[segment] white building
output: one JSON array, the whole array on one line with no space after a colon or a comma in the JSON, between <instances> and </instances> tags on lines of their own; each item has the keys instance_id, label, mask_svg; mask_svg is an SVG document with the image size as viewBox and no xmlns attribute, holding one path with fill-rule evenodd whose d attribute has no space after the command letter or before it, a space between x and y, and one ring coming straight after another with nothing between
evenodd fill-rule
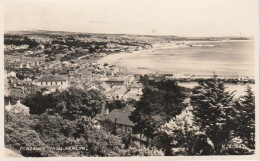
<instances>
[{"instance_id":1,"label":"white building","mask_svg":"<svg viewBox=\"0 0 260 161\"><path fill-rule=\"evenodd\" d=\"M139 85L130 85L129 88L130 91L128 92L133 93L140 95L142 95L142 87Z\"/></svg>"},{"instance_id":2,"label":"white building","mask_svg":"<svg viewBox=\"0 0 260 161\"><path fill-rule=\"evenodd\" d=\"M53 75L47 75L49 76L44 76L40 78L37 80L36 81L36 85L38 86L38 90L39 89L45 88L51 91L52 92L56 91L56 89L61 90L63 90L67 88L68 86L68 80L65 78L61 76Z\"/></svg>"},{"instance_id":3,"label":"white building","mask_svg":"<svg viewBox=\"0 0 260 161\"><path fill-rule=\"evenodd\" d=\"M12 71L6 75L8 76L6 77L16 77L16 73Z\"/></svg>"}]
</instances>

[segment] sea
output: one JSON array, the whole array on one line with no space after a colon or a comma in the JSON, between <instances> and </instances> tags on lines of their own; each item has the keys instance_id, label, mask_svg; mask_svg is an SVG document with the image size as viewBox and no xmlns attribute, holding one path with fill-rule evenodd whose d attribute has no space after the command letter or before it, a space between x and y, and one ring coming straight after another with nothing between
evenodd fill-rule
<instances>
[{"instance_id":1,"label":"sea","mask_svg":"<svg viewBox=\"0 0 260 161\"><path fill-rule=\"evenodd\" d=\"M202 42L204 41L196 42L189 42L189 45L185 47L173 47L157 49L147 52L141 53L137 55L124 57L116 61L117 65L123 68L127 68L131 72L140 74L157 73L184 74L211 74L211 76L214 71L217 75L239 75L254 76L254 41L250 40L246 41L212 41ZM245 90L246 84L226 84L227 90L231 91L236 90L236 96L243 95ZM186 82L181 84L188 87L195 86L194 82ZM249 84L253 88L254 90L254 84Z\"/></svg>"},{"instance_id":2,"label":"sea","mask_svg":"<svg viewBox=\"0 0 260 161\"><path fill-rule=\"evenodd\" d=\"M126 67L130 66L133 73L145 74L146 73L160 73L183 74L212 74L212 72L216 72L218 74L246 75L254 75L254 41L214 41L212 42L192 42L189 44L196 45L212 45L215 47L195 47L163 48L151 51L152 52L146 52L133 56L125 57L117 62L118 66Z\"/></svg>"}]
</instances>

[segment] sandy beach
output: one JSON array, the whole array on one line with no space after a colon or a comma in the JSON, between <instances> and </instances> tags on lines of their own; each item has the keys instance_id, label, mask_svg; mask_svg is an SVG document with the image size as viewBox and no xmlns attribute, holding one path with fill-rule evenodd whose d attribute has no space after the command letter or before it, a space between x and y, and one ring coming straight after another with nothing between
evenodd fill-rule
<instances>
[{"instance_id":1,"label":"sandy beach","mask_svg":"<svg viewBox=\"0 0 260 161\"><path fill-rule=\"evenodd\" d=\"M141 74L157 73L180 74L210 74L214 71L218 74L243 75L250 75L254 73L254 54L253 41L186 41L184 42L178 42L163 44L155 44L155 47L149 49L137 51L133 51L132 53L124 52L112 54L106 56L97 61L97 63L102 65L106 63L110 65L115 65L128 71L132 73ZM205 47L198 46L194 47L189 46L193 44L205 45Z\"/></svg>"},{"instance_id":2,"label":"sandy beach","mask_svg":"<svg viewBox=\"0 0 260 161\"><path fill-rule=\"evenodd\" d=\"M178 46L180 45L176 45L176 43L167 43L167 45L156 44L155 47L154 47L147 49L137 51L127 52L121 52L108 55L102 58L97 61L97 64L104 65L102 64L106 63L110 65L119 65L120 60L127 58L139 56L140 54L144 55L145 54L150 54L156 50L160 49L175 48L180 48L187 47L187 44L190 42L181 42L179 43L184 43L184 45ZM131 68L131 66L129 63L128 67ZM135 66L134 64L133 66Z\"/></svg>"}]
</instances>

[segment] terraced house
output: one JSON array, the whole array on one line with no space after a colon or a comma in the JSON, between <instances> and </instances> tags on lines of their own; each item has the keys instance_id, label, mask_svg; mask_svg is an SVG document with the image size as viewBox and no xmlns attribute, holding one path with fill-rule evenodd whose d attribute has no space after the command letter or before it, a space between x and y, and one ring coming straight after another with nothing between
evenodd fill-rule
<instances>
[{"instance_id":1,"label":"terraced house","mask_svg":"<svg viewBox=\"0 0 260 161\"><path fill-rule=\"evenodd\" d=\"M38 90L45 91L46 94L52 92L56 91L56 89L61 90L63 90L67 88L68 86L68 80L65 78L61 76L55 75L47 75L42 77L37 80L36 81L36 85L38 86Z\"/></svg>"}]
</instances>

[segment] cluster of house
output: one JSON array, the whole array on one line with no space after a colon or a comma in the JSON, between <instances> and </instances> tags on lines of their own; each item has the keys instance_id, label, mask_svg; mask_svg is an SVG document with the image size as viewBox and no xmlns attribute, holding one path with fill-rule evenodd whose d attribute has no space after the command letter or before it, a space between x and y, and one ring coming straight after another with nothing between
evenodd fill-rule
<instances>
[{"instance_id":1,"label":"cluster of house","mask_svg":"<svg viewBox=\"0 0 260 161\"><path fill-rule=\"evenodd\" d=\"M39 36L29 36L40 43L37 47L31 48L27 45L22 45L18 46L12 45L5 45L5 96L24 96L28 93L40 92L43 94L48 94L57 90L65 90L70 87L74 87L86 90L94 89L99 90L106 95L107 98L112 100L116 99L126 101L139 100L142 94L142 85L135 76L129 75L124 71L112 65L99 65L91 62L112 52L128 52L145 49L152 47L147 43L139 43L133 40L115 39L107 39L95 37L87 37L80 40L83 42L89 42L94 43L88 48L84 48L52 43L47 44L55 39L42 38ZM116 123L117 131L123 133L129 133L133 124L128 117L130 114L131 108L128 106L120 110L114 110L102 116L99 121L110 120L113 124L116 115ZM29 114L29 108L23 105L19 101L14 105L9 104L4 107L8 112ZM77 54L76 58L79 58L72 61L73 55ZM67 61L61 60L67 56L68 56L68 61ZM75 36L75 40L83 38ZM65 42L64 38L57 40ZM90 49L95 49L94 52L90 52ZM70 40L66 38L66 42ZM82 52L83 55L78 54Z\"/></svg>"},{"instance_id":2,"label":"cluster of house","mask_svg":"<svg viewBox=\"0 0 260 161\"><path fill-rule=\"evenodd\" d=\"M45 64L45 59L43 58L34 58L30 57L16 56L12 56L8 55L6 56L5 57L5 66L8 67L12 67L14 69L26 69L39 68L43 68L43 67Z\"/></svg>"},{"instance_id":3,"label":"cluster of house","mask_svg":"<svg viewBox=\"0 0 260 161\"><path fill-rule=\"evenodd\" d=\"M113 65L100 65L93 63L81 63L87 61L79 61L75 62L66 62L60 63L56 66L52 67L56 69L62 69L57 72L58 73L43 75L38 78L34 80L30 80L29 84L34 87L35 87L34 92L39 92L43 94L48 94L60 89L60 91L65 90L70 87L74 87L79 88L86 90L94 89L99 90L106 95L107 98L113 100L123 100L127 102L134 100L139 100L142 94L142 84L138 82L138 78L133 75L125 73ZM130 110L128 106L120 110L113 110L109 113L102 115L99 121L105 126L105 120L110 120L110 123L117 127L117 133L125 134L131 132L131 128L134 124L129 120ZM21 84L19 79L17 79L15 72L6 72L5 93L7 94L15 88L19 87L21 92L24 92L25 84ZM18 110L20 106L23 109L26 107L19 102L15 105L7 105L6 110L13 112ZM118 116L116 124L113 120L115 120L114 115ZM27 110L19 110L23 112Z\"/></svg>"},{"instance_id":4,"label":"cluster of house","mask_svg":"<svg viewBox=\"0 0 260 161\"><path fill-rule=\"evenodd\" d=\"M143 45L137 44L134 46L120 45L116 43L110 43L106 44L104 49L102 49L102 51L107 52L130 52L137 51L145 49L151 48L151 45Z\"/></svg>"},{"instance_id":5,"label":"cluster of house","mask_svg":"<svg viewBox=\"0 0 260 161\"><path fill-rule=\"evenodd\" d=\"M100 66L94 63L92 64L86 63L80 65L80 68L75 67L75 61L73 64L67 62L63 63L60 63L60 67L62 70L54 74L42 75L37 79L28 81L28 84L34 87L33 92L40 92L43 94L48 94L56 91L57 90L61 91L73 86L79 88L87 90L94 89L99 90L105 94L108 99L118 99L126 101L137 100L141 97L142 93L142 85L135 76L131 75L127 75L122 73L115 65ZM116 130L118 134L125 134L131 132L131 128L133 124L128 117L133 109L129 109L130 105L120 110L113 110L100 117L99 122L106 127L105 120L110 120L110 123L117 128ZM24 85L25 80L20 80L16 77L16 73L12 71L10 72L5 71L5 92L6 96L9 94L18 94L18 88L21 93L21 95L25 93L24 91L26 88L25 83ZM29 107L22 105L20 101L14 105L6 104L6 110L10 112L16 113L20 113L29 114ZM114 121L115 117L114 116L118 117L116 124Z\"/></svg>"},{"instance_id":6,"label":"cluster of house","mask_svg":"<svg viewBox=\"0 0 260 161\"><path fill-rule=\"evenodd\" d=\"M29 45L23 44L25 45L15 45L11 44L13 45L5 45L4 48L5 54L14 55L12 56L17 56L22 55L30 57L37 57L35 56L42 57L44 54L44 48L45 48L43 44L39 44L38 46L33 48L29 48Z\"/></svg>"},{"instance_id":7,"label":"cluster of house","mask_svg":"<svg viewBox=\"0 0 260 161\"><path fill-rule=\"evenodd\" d=\"M41 71L41 75L37 77L38 79L33 80L32 84L37 86L37 89L45 94L55 91L57 89L61 90L70 87L74 87L86 90L90 89L94 89L99 90L105 94L109 99L122 99L126 101L129 100L138 100L142 93L142 84L138 82L138 78L133 75L128 74L125 70L119 68L114 65L110 65L106 64L102 65L88 61L80 59L75 60L52 63L49 65L44 64L49 68Z\"/></svg>"},{"instance_id":8,"label":"cluster of house","mask_svg":"<svg viewBox=\"0 0 260 161\"><path fill-rule=\"evenodd\" d=\"M111 112L108 111L104 114L99 117L99 123L103 125L105 128L114 127L115 127L117 134L127 134L131 133L131 129L135 125L130 121L129 116L134 109L132 106L126 106L125 108L112 110ZM68 88L70 86L67 78L63 76L57 75L45 75L47 76L43 76L35 81L37 87L37 91L42 93L44 94L48 94L57 90L64 90ZM123 96L123 95L127 90L127 84L130 82L124 79L120 79L119 77L111 77L105 81L101 84L98 86L107 91L103 92L109 97L109 95L114 94L115 94L114 91L117 91L117 93L114 97L118 99ZM13 113L18 113L29 114L29 108L24 105L19 101L14 105L9 104L5 106L6 110ZM137 94L141 95L141 87L134 85L130 84L128 90L129 95L133 94ZM12 72L7 74L9 78L9 76L15 76L15 73ZM116 90L121 88L120 92ZM96 88L94 89L100 90L100 88ZM106 124L108 120L109 124ZM7 87L8 89L8 86L4 86Z\"/></svg>"},{"instance_id":9,"label":"cluster of house","mask_svg":"<svg viewBox=\"0 0 260 161\"><path fill-rule=\"evenodd\" d=\"M4 95L6 96L10 96L22 97L29 93L31 93L35 92L37 87L31 83L33 82L32 79L28 78L27 78L23 80L18 79L15 72L12 71L8 73L5 69L4 74Z\"/></svg>"},{"instance_id":10,"label":"cluster of house","mask_svg":"<svg viewBox=\"0 0 260 161\"><path fill-rule=\"evenodd\" d=\"M41 60L38 60L34 61L36 60L32 61L20 62L20 68L32 68L37 67L45 62Z\"/></svg>"},{"instance_id":11,"label":"cluster of house","mask_svg":"<svg viewBox=\"0 0 260 161\"><path fill-rule=\"evenodd\" d=\"M93 89L98 90L105 94L108 99L115 100L123 100L129 102L127 101L139 100L142 94L142 84L137 81L133 76L121 77L117 77L101 78L97 80L93 80L92 76L87 79L91 79L89 83L85 78L84 82L78 82L83 79L81 78L76 79L58 75L46 75L38 79L33 82L37 87L37 91L42 93L43 94L48 94L57 90L64 90L68 88L73 86L74 87L83 89L88 90ZM85 77L83 76L81 75L81 77Z\"/></svg>"},{"instance_id":12,"label":"cluster of house","mask_svg":"<svg viewBox=\"0 0 260 161\"><path fill-rule=\"evenodd\" d=\"M37 79L45 75L57 75L65 77L68 82L68 86L74 86L80 88L96 88L102 90L109 98L112 92L118 93L110 98L122 97L123 94L126 94L124 98L131 97L136 100L138 96L128 92L128 90L135 88L140 88L139 83L132 86L117 88L114 87L109 91L109 81L105 82L111 77L118 77L123 72L118 70L118 68L112 66L108 67L98 66L94 65L86 66L88 63L82 64L77 63L69 64L71 60L60 62L60 60L68 55L79 52L84 53L84 55L75 61L81 61L79 60L90 62L106 55L111 52L131 51L144 49L152 47L147 43L142 43L135 40L117 37L117 39L92 36L81 37L76 35L72 39L70 37L63 36L56 38L52 38L29 35L29 39L35 39L39 44L38 46L31 48L27 45L5 45L5 69L9 72L15 72L18 76L19 79L29 78L33 80ZM75 40L79 40L83 42L90 42L93 44L88 48L94 48L101 51L95 51L95 53L89 53L89 49L65 45L54 43L60 41L67 42ZM22 84L19 80L15 80L12 78L11 86L17 90L19 90L15 93L24 93ZM105 80L102 85L94 83L102 80ZM70 69L63 68L65 66L69 67ZM49 58L54 56L54 60ZM34 56L38 54L38 57Z\"/></svg>"},{"instance_id":13,"label":"cluster of house","mask_svg":"<svg viewBox=\"0 0 260 161\"><path fill-rule=\"evenodd\" d=\"M19 46L13 45L5 45L4 48L4 50L15 50L28 49L29 47L29 45L17 45Z\"/></svg>"},{"instance_id":14,"label":"cluster of house","mask_svg":"<svg viewBox=\"0 0 260 161\"><path fill-rule=\"evenodd\" d=\"M97 83L94 87L98 88L100 90L105 94L108 99L115 100L122 100L128 102L135 100L138 101L140 98L142 94L142 90L143 86L142 84L138 82L134 76L128 75L130 76L120 77L112 77L105 79L96 81Z\"/></svg>"},{"instance_id":15,"label":"cluster of house","mask_svg":"<svg viewBox=\"0 0 260 161\"><path fill-rule=\"evenodd\" d=\"M151 46L148 42L146 43L141 42L143 41L132 40L124 38L116 37L118 38L110 37L94 37L92 36L82 37L75 35L73 38L69 36L70 37L65 37L67 36L57 38L57 41L65 43L68 42L78 41L86 43L91 43L91 45L89 46L84 47L84 49L77 48L78 51L78 49L83 50L88 52L92 49L96 49L93 51L98 52L128 52L145 49L150 48Z\"/></svg>"}]
</instances>

